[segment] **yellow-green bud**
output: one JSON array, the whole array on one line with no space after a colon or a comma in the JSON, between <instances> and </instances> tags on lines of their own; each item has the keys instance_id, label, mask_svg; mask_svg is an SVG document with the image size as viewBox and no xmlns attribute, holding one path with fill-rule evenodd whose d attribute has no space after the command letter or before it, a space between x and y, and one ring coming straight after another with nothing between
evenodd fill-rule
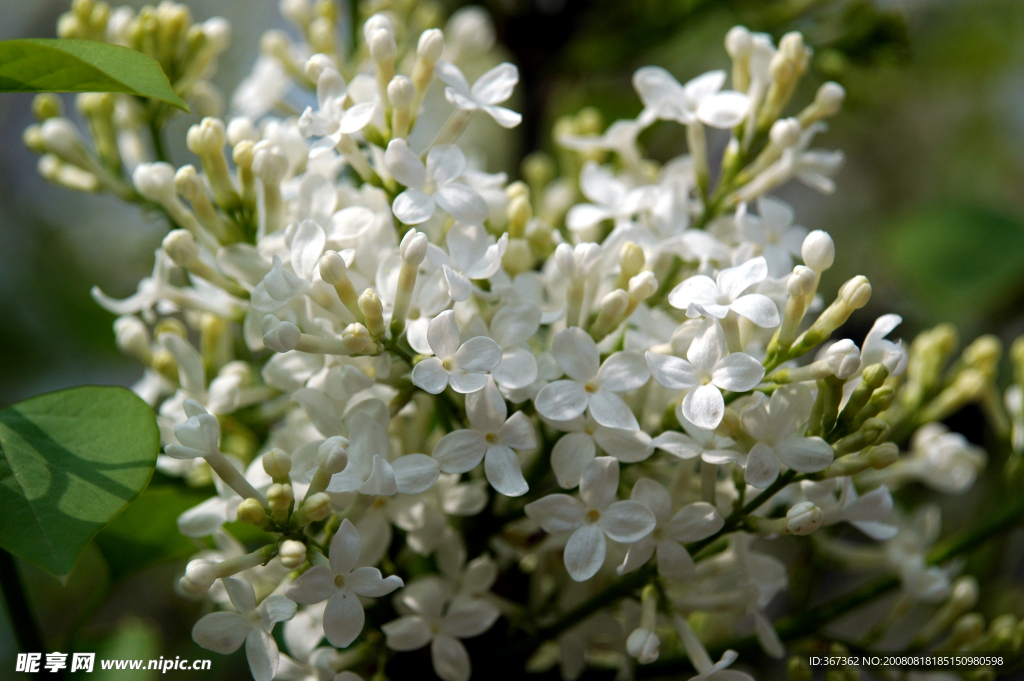
<instances>
[{"instance_id":1,"label":"yellow-green bud","mask_svg":"<svg viewBox=\"0 0 1024 681\"><path fill-rule=\"evenodd\" d=\"M283 450L275 447L262 457L262 463L264 470L275 482L283 484L289 482L289 474L292 467L292 462L287 453Z\"/></svg>"},{"instance_id":2,"label":"yellow-green bud","mask_svg":"<svg viewBox=\"0 0 1024 681\"><path fill-rule=\"evenodd\" d=\"M237 517L239 521L251 524L258 525L262 524L266 517L264 508L256 499L248 498L242 501L237 510Z\"/></svg>"},{"instance_id":3,"label":"yellow-green bud","mask_svg":"<svg viewBox=\"0 0 1024 681\"><path fill-rule=\"evenodd\" d=\"M36 120L40 123L50 118L59 117L63 115L63 109L61 101L57 96L51 93L44 93L36 96L33 101L32 106L32 112Z\"/></svg>"},{"instance_id":4,"label":"yellow-green bud","mask_svg":"<svg viewBox=\"0 0 1024 681\"><path fill-rule=\"evenodd\" d=\"M332 510L330 497L327 493L321 492L310 496L303 504L302 509L311 521L320 521L325 519L331 514Z\"/></svg>"}]
</instances>

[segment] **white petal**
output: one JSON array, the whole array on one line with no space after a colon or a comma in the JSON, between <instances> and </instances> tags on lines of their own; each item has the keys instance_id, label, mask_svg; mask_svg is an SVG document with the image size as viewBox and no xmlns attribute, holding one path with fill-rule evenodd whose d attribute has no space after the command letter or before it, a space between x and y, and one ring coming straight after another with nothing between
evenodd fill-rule
<instances>
[{"instance_id":1,"label":"white petal","mask_svg":"<svg viewBox=\"0 0 1024 681\"><path fill-rule=\"evenodd\" d=\"M448 384L449 376L448 372L443 368L441 360L435 357L431 357L420 361L413 369L411 377L413 384L430 394L440 394Z\"/></svg>"},{"instance_id":2,"label":"white petal","mask_svg":"<svg viewBox=\"0 0 1024 681\"><path fill-rule=\"evenodd\" d=\"M664 524L671 518L672 500L668 491L659 483L649 478L640 478L634 485L630 497L633 500L641 503L651 510L659 524Z\"/></svg>"},{"instance_id":3,"label":"white petal","mask_svg":"<svg viewBox=\"0 0 1024 681\"><path fill-rule=\"evenodd\" d=\"M342 421L334 402L323 391L310 388L300 388L292 393L292 400L300 404L315 427L326 437L342 435Z\"/></svg>"},{"instance_id":4,"label":"white petal","mask_svg":"<svg viewBox=\"0 0 1024 681\"><path fill-rule=\"evenodd\" d=\"M462 370L472 372L486 372L492 370L501 361L502 349L493 339L485 336L478 336L465 341L455 354L456 365Z\"/></svg>"},{"instance_id":5,"label":"white petal","mask_svg":"<svg viewBox=\"0 0 1024 681\"><path fill-rule=\"evenodd\" d=\"M696 275L688 278L672 289L668 297L669 304L679 310L687 310L691 304L710 305L717 304L720 293L718 286L710 277L703 275Z\"/></svg>"},{"instance_id":6,"label":"white petal","mask_svg":"<svg viewBox=\"0 0 1024 681\"><path fill-rule=\"evenodd\" d=\"M634 463L645 460L654 452L650 436L641 430L632 430L600 426L595 429L593 436L594 440L602 450L624 463Z\"/></svg>"},{"instance_id":7,"label":"white petal","mask_svg":"<svg viewBox=\"0 0 1024 681\"><path fill-rule=\"evenodd\" d=\"M388 647L397 651L409 651L421 648L430 642L432 634L429 627L424 619L418 616L405 616L382 625L381 629L385 635Z\"/></svg>"},{"instance_id":8,"label":"white petal","mask_svg":"<svg viewBox=\"0 0 1024 681\"><path fill-rule=\"evenodd\" d=\"M572 230L581 230L589 228L602 221L612 217L611 211L605 207L587 203L581 203L571 207L566 217L566 225Z\"/></svg>"},{"instance_id":9,"label":"white petal","mask_svg":"<svg viewBox=\"0 0 1024 681\"><path fill-rule=\"evenodd\" d=\"M358 491L363 494L374 496L388 496L396 494L398 490L397 480L392 466L383 456L375 455L372 462L372 471L363 484L359 486Z\"/></svg>"},{"instance_id":10,"label":"white petal","mask_svg":"<svg viewBox=\"0 0 1024 681\"><path fill-rule=\"evenodd\" d=\"M247 581L238 577L230 577L222 580L224 586L228 594L232 604L238 612L244 615L255 611L256 607L255 593L251 584Z\"/></svg>"},{"instance_id":11,"label":"white petal","mask_svg":"<svg viewBox=\"0 0 1024 681\"><path fill-rule=\"evenodd\" d=\"M562 436L555 444L551 453L551 465L559 485L563 488L570 489L578 485L583 471L596 455L596 448L592 437L584 433L569 433Z\"/></svg>"},{"instance_id":12,"label":"white petal","mask_svg":"<svg viewBox=\"0 0 1024 681\"><path fill-rule=\"evenodd\" d=\"M288 598L298 603L305 604L312 604L321 602L329 598L336 589L334 582L335 574L326 566L320 565L312 567L288 585L285 592Z\"/></svg>"},{"instance_id":13,"label":"white petal","mask_svg":"<svg viewBox=\"0 0 1024 681\"><path fill-rule=\"evenodd\" d=\"M369 125L376 111L376 104L373 102L362 102L351 107L344 112L339 123L338 132L344 134L352 134L357 132Z\"/></svg>"},{"instance_id":14,"label":"white petal","mask_svg":"<svg viewBox=\"0 0 1024 681\"><path fill-rule=\"evenodd\" d=\"M211 535L225 523L229 520L226 515L226 501L219 497L213 497L187 510L178 517L177 524L180 532L187 537L199 538Z\"/></svg>"},{"instance_id":15,"label":"white petal","mask_svg":"<svg viewBox=\"0 0 1024 681\"><path fill-rule=\"evenodd\" d=\"M435 65L435 74L446 84L465 96L470 96L471 91L468 82L460 69L452 63L442 59L437 61Z\"/></svg>"},{"instance_id":16,"label":"white petal","mask_svg":"<svg viewBox=\"0 0 1024 681\"><path fill-rule=\"evenodd\" d=\"M434 671L444 681L468 681L471 673L471 665L469 655L462 643L455 638L446 634L440 634L434 638L431 644L431 654Z\"/></svg>"},{"instance_id":17,"label":"white petal","mask_svg":"<svg viewBox=\"0 0 1024 681\"><path fill-rule=\"evenodd\" d=\"M269 596L260 604L259 609L262 620L268 629L272 629L273 625L279 622L286 622L292 619L296 615L297 609L295 602L283 595L278 594L274 594Z\"/></svg>"},{"instance_id":18,"label":"white petal","mask_svg":"<svg viewBox=\"0 0 1024 681\"><path fill-rule=\"evenodd\" d=\"M697 426L708 429L716 429L724 416L725 405L723 396L717 387L713 385L704 385L690 391L685 397L682 404L682 410L685 417Z\"/></svg>"},{"instance_id":19,"label":"white petal","mask_svg":"<svg viewBox=\"0 0 1024 681\"><path fill-rule=\"evenodd\" d=\"M686 505L670 519L665 528L666 536L678 542L689 543L706 538L718 532L724 525L724 521L716 508L707 502L697 502Z\"/></svg>"},{"instance_id":20,"label":"white petal","mask_svg":"<svg viewBox=\"0 0 1024 681\"><path fill-rule=\"evenodd\" d=\"M555 533L573 530L582 524L585 511L583 504L575 498L564 494L551 494L528 504L524 508L526 515L537 523L548 533Z\"/></svg>"},{"instance_id":21,"label":"white petal","mask_svg":"<svg viewBox=\"0 0 1024 681\"><path fill-rule=\"evenodd\" d=\"M601 366L597 376L603 390L609 390L615 392L624 392L638 388L645 384L650 376L650 372L643 356L636 352L628 351L622 351L610 355Z\"/></svg>"},{"instance_id":22,"label":"white petal","mask_svg":"<svg viewBox=\"0 0 1024 681\"><path fill-rule=\"evenodd\" d=\"M451 182L438 188L433 197L438 206L447 212L458 221L472 225L482 225L489 215L489 211L486 202L476 191L467 185L455 182Z\"/></svg>"},{"instance_id":23,"label":"white petal","mask_svg":"<svg viewBox=\"0 0 1024 681\"><path fill-rule=\"evenodd\" d=\"M329 643L338 648L344 648L351 644L361 633L365 620L365 613L356 595L345 589L338 589L328 602L324 615L324 631Z\"/></svg>"},{"instance_id":24,"label":"white petal","mask_svg":"<svg viewBox=\"0 0 1024 681\"><path fill-rule=\"evenodd\" d=\"M660 449L683 459L687 459L694 458L701 455L703 448L700 444L685 434L674 431L666 431L653 439L651 443L653 447Z\"/></svg>"},{"instance_id":25,"label":"white petal","mask_svg":"<svg viewBox=\"0 0 1024 681\"><path fill-rule=\"evenodd\" d=\"M253 628L246 637L246 655L254 681L272 681L277 671L280 657L277 645L273 637L268 633L262 630Z\"/></svg>"},{"instance_id":26,"label":"white petal","mask_svg":"<svg viewBox=\"0 0 1024 681\"><path fill-rule=\"evenodd\" d=\"M495 106L494 105L482 107L482 110L488 114L501 126L509 129L518 126L522 120L522 115L505 107Z\"/></svg>"},{"instance_id":27,"label":"white petal","mask_svg":"<svg viewBox=\"0 0 1024 681\"><path fill-rule=\"evenodd\" d=\"M749 484L760 489L764 489L777 479L780 469L779 459L772 448L763 443L757 443L750 451L747 458L745 473L745 481Z\"/></svg>"},{"instance_id":28,"label":"white petal","mask_svg":"<svg viewBox=\"0 0 1024 681\"><path fill-rule=\"evenodd\" d=\"M635 570L646 564L654 554L656 544L649 535L630 545L623 562L617 569L618 574L622 575Z\"/></svg>"},{"instance_id":29,"label":"white petal","mask_svg":"<svg viewBox=\"0 0 1024 681\"><path fill-rule=\"evenodd\" d=\"M571 578L575 581L580 582L585 581L596 574L604 563L607 547L604 532L596 525L582 525L570 537L564 550L564 563Z\"/></svg>"},{"instance_id":30,"label":"white petal","mask_svg":"<svg viewBox=\"0 0 1024 681\"><path fill-rule=\"evenodd\" d=\"M712 318L704 321L700 330L691 343L687 351L687 359L699 374L710 374L720 359L727 354L726 340L721 326L717 320Z\"/></svg>"},{"instance_id":31,"label":"white petal","mask_svg":"<svg viewBox=\"0 0 1024 681\"><path fill-rule=\"evenodd\" d=\"M764 328L772 328L778 326L781 322L777 306L770 298L762 294L749 294L738 297L729 307L739 315L748 319L758 326Z\"/></svg>"},{"instance_id":32,"label":"white petal","mask_svg":"<svg viewBox=\"0 0 1024 681\"><path fill-rule=\"evenodd\" d=\"M228 612L217 612L206 615L193 626L192 635L194 641L203 648L222 654L229 654L234 652L243 644L251 628L248 622L238 613Z\"/></svg>"},{"instance_id":33,"label":"white petal","mask_svg":"<svg viewBox=\"0 0 1024 681\"><path fill-rule=\"evenodd\" d=\"M311 279L314 271L318 265L326 243L326 236L323 230L315 221L307 219L300 222L292 238L291 249L291 263L292 267L298 275L306 279Z\"/></svg>"},{"instance_id":34,"label":"white petal","mask_svg":"<svg viewBox=\"0 0 1024 681\"><path fill-rule=\"evenodd\" d=\"M454 600L448 609L442 622L442 631L447 634L461 638L468 638L480 635L489 629L500 615L500 611L493 604L486 600L477 598L462 597Z\"/></svg>"},{"instance_id":35,"label":"white petal","mask_svg":"<svg viewBox=\"0 0 1024 681\"><path fill-rule=\"evenodd\" d=\"M657 544L657 566L659 575L671 580L682 581L689 579L693 576L695 568L693 559L682 545L673 541L662 541Z\"/></svg>"},{"instance_id":36,"label":"white petal","mask_svg":"<svg viewBox=\"0 0 1024 681\"><path fill-rule=\"evenodd\" d=\"M507 407L502 396L493 380L488 380L485 388L466 396L466 413L473 428L481 433L497 432L504 426L507 416Z\"/></svg>"},{"instance_id":37,"label":"white petal","mask_svg":"<svg viewBox=\"0 0 1024 681\"><path fill-rule=\"evenodd\" d=\"M426 169L429 176L439 185L456 180L462 175L466 168L466 157L458 146L449 144L432 147L427 155Z\"/></svg>"},{"instance_id":38,"label":"white petal","mask_svg":"<svg viewBox=\"0 0 1024 681\"><path fill-rule=\"evenodd\" d=\"M750 101L747 95L739 92L731 91L725 91L705 98L697 108L697 117L706 124L716 128L731 128L740 124L745 118L750 107Z\"/></svg>"},{"instance_id":39,"label":"white petal","mask_svg":"<svg viewBox=\"0 0 1024 681\"><path fill-rule=\"evenodd\" d=\"M834 452L831 446L819 437L792 437L779 442L775 447L778 457L789 467L800 472L817 472L825 469L831 464L834 458Z\"/></svg>"},{"instance_id":40,"label":"white petal","mask_svg":"<svg viewBox=\"0 0 1024 681\"><path fill-rule=\"evenodd\" d=\"M583 386L573 380L561 380L550 383L542 388L534 399L534 403L537 410L542 416L557 421L564 421L575 418L584 413L590 401L589 397Z\"/></svg>"},{"instance_id":41,"label":"white petal","mask_svg":"<svg viewBox=\"0 0 1024 681\"><path fill-rule=\"evenodd\" d=\"M487 444L482 434L473 430L456 430L442 437L435 446L432 455L438 462L442 471L446 473L461 474L469 471L476 467L482 460L487 448Z\"/></svg>"},{"instance_id":42,"label":"white petal","mask_svg":"<svg viewBox=\"0 0 1024 681\"><path fill-rule=\"evenodd\" d=\"M407 187L419 189L424 185L426 177L426 170L424 165L410 148L405 140L400 138L391 139L384 156L385 163L393 178Z\"/></svg>"},{"instance_id":43,"label":"white petal","mask_svg":"<svg viewBox=\"0 0 1024 681\"><path fill-rule=\"evenodd\" d=\"M648 351L645 356L648 366L655 381L665 387L676 390L687 390L698 385L698 379L696 370L688 361L674 356L655 353Z\"/></svg>"},{"instance_id":44,"label":"white petal","mask_svg":"<svg viewBox=\"0 0 1024 681\"><path fill-rule=\"evenodd\" d=\"M591 416L600 424L607 427L635 431L639 429L639 425L633 412L618 394L602 389L590 395L589 406Z\"/></svg>"},{"instance_id":45,"label":"white petal","mask_svg":"<svg viewBox=\"0 0 1024 681\"><path fill-rule=\"evenodd\" d=\"M403 586L403 581L400 577L393 575L383 579L379 569L372 567L365 566L356 569L346 577L345 586L360 596L377 598L392 593Z\"/></svg>"},{"instance_id":46,"label":"white petal","mask_svg":"<svg viewBox=\"0 0 1024 681\"><path fill-rule=\"evenodd\" d=\"M449 294L454 301L461 302L469 299L474 291L474 287L471 281L462 273L454 269L449 265L446 264L442 266L443 274L447 285Z\"/></svg>"},{"instance_id":47,"label":"white petal","mask_svg":"<svg viewBox=\"0 0 1024 681\"><path fill-rule=\"evenodd\" d=\"M536 432L530 419L523 411L517 411L502 426L499 432L501 442L515 450L527 450L535 448L537 444Z\"/></svg>"},{"instance_id":48,"label":"white petal","mask_svg":"<svg viewBox=\"0 0 1024 681\"><path fill-rule=\"evenodd\" d=\"M392 210L395 216L403 223L412 225L424 223L433 215L435 207L435 200L418 189L408 189L397 196L392 205Z\"/></svg>"},{"instance_id":49,"label":"white petal","mask_svg":"<svg viewBox=\"0 0 1024 681\"><path fill-rule=\"evenodd\" d=\"M487 374L466 372L460 369L456 369L449 377L450 384L454 391L461 394L469 394L481 390L486 386L488 379Z\"/></svg>"},{"instance_id":50,"label":"white petal","mask_svg":"<svg viewBox=\"0 0 1024 681\"><path fill-rule=\"evenodd\" d=\"M409 454L400 457L391 462L396 482L398 492L405 494L417 494L425 491L431 487L437 479L440 472L439 463L430 457L423 454Z\"/></svg>"},{"instance_id":51,"label":"white petal","mask_svg":"<svg viewBox=\"0 0 1024 681\"><path fill-rule=\"evenodd\" d=\"M726 73L722 70L713 70L700 75L687 82L684 87L686 96L693 102L700 102L713 95L719 91L723 85L726 79Z\"/></svg>"},{"instance_id":52,"label":"white petal","mask_svg":"<svg viewBox=\"0 0 1024 681\"><path fill-rule=\"evenodd\" d=\"M712 376L712 380L715 385L723 389L740 392L751 390L761 381L765 373L765 368L759 361L744 353L732 353L725 357L716 364Z\"/></svg>"},{"instance_id":53,"label":"white petal","mask_svg":"<svg viewBox=\"0 0 1024 681\"><path fill-rule=\"evenodd\" d=\"M563 370L569 377L580 383L586 383L597 375L600 364L600 355L596 344L591 336L578 327L571 327L558 333L553 340L552 351L556 359Z\"/></svg>"},{"instance_id":54,"label":"white petal","mask_svg":"<svg viewBox=\"0 0 1024 681\"><path fill-rule=\"evenodd\" d=\"M581 476L580 487L580 495L583 502L589 509L602 509L607 507L616 497L619 480L619 463L614 457L598 457L588 465Z\"/></svg>"},{"instance_id":55,"label":"white petal","mask_svg":"<svg viewBox=\"0 0 1024 681\"><path fill-rule=\"evenodd\" d=\"M639 502L630 500L614 502L601 512L601 516L597 523L606 534L614 540L623 543L630 543L638 541L652 532L656 525L654 514L645 506Z\"/></svg>"},{"instance_id":56,"label":"white petal","mask_svg":"<svg viewBox=\"0 0 1024 681\"><path fill-rule=\"evenodd\" d=\"M483 105L492 105L501 103L510 98L515 86L519 80L519 73L516 66L506 62L491 69L479 77L473 85L470 92L474 100Z\"/></svg>"},{"instance_id":57,"label":"white petal","mask_svg":"<svg viewBox=\"0 0 1024 681\"><path fill-rule=\"evenodd\" d=\"M521 304L507 304L500 308L493 316L490 323L490 334L504 349L525 344L538 331L541 320L541 311L538 305L526 303Z\"/></svg>"},{"instance_id":58,"label":"white petal","mask_svg":"<svg viewBox=\"0 0 1024 681\"><path fill-rule=\"evenodd\" d=\"M756 257L735 267L724 269L718 274L717 283L723 295L730 301L735 301L745 290L767 278L767 263L763 257Z\"/></svg>"},{"instance_id":59,"label":"white petal","mask_svg":"<svg viewBox=\"0 0 1024 681\"><path fill-rule=\"evenodd\" d=\"M491 445L487 450L484 461L485 474L492 487L500 493L510 497L520 496L526 493L529 488L522 473L519 460L511 449L504 445Z\"/></svg>"},{"instance_id":60,"label":"white petal","mask_svg":"<svg viewBox=\"0 0 1024 681\"><path fill-rule=\"evenodd\" d=\"M346 518L342 522L331 543L329 549L331 570L335 574L348 574L357 563L361 550L361 538L355 526Z\"/></svg>"}]
</instances>

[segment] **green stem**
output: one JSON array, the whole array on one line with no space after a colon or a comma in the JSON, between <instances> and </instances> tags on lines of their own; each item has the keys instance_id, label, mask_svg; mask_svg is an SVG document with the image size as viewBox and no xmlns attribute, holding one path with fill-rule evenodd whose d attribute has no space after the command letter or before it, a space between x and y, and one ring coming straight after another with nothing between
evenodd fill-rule
<instances>
[{"instance_id":1,"label":"green stem","mask_svg":"<svg viewBox=\"0 0 1024 681\"><path fill-rule=\"evenodd\" d=\"M165 143L163 139L162 130L162 126L155 113L149 120L148 125L153 147L154 153L158 161L170 163L170 157L167 151Z\"/></svg>"}]
</instances>

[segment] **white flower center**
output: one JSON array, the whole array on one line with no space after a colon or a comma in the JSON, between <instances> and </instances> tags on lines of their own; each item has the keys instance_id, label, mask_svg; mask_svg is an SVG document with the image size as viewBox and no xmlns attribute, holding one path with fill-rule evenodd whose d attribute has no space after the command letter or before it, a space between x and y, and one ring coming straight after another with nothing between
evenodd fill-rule
<instances>
[{"instance_id":1,"label":"white flower center","mask_svg":"<svg viewBox=\"0 0 1024 681\"><path fill-rule=\"evenodd\" d=\"M442 361L442 366L446 371L451 372L455 367L455 363L453 358L449 358Z\"/></svg>"},{"instance_id":2,"label":"white flower center","mask_svg":"<svg viewBox=\"0 0 1024 681\"><path fill-rule=\"evenodd\" d=\"M337 588L344 588L345 582L345 575L339 574L335 576L334 582Z\"/></svg>"},{"instance_id":3,"label":"white flower center","mask_svg":"<svg viewBox=\"0 0 1024 681\"><path fill-rule=\"evenodd\" d=\"M600 518L600 511L596 509L590 509L585 515L584 521L588 524L593 524L597 522Z\"/></svg>"},{"instance_id":4,"label":"white flower center","mask_svg":"<svg viewBox=\"0 0 1024 681\"><path fill-rule=\"evenodd\" d=\"M425 193L429 195L433 194L436 190L437 186L433 178L428 175L424 182L422 190Z\"/></svg>"},{"instance_id":5,"label":"white flower center","mask_svg":"<svg viewBox=\"0 0 1024 681\"><path fill-rule=\"evenodd\" d=\"M601 385L595 380L587 382L584 386L585 391L589 394L592 394L598 391Z\"/></svg>"},{"instance_id":6,"label":"white flower center","mask_svg":"<svg viewBox=\"0 0 1024 681\"><path fill-rule=\"evenodd\" d=\"M487 443L491 444L495 444L499 442L500 438L498 434L493 432L490 432L485 435L485 439Z\"/></svg>"}]
</instances>

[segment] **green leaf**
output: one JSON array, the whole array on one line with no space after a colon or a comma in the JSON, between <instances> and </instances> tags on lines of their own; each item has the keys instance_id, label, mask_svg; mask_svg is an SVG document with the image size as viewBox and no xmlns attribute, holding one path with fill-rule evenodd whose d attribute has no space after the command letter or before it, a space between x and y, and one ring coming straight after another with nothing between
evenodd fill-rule
<instances>
[{"instance_id":1,"label":"green leaf","mask_svg":"<svg viewBox=\"0 0 1024 681\"><path fill-rule=\"evenodd\" d=\"M177 95L157 61L150 56L123 46L96 41L68 39L19 39L0 42L0 92L111 92L131 94L161 100L187 112L187 104Z\"/></svg>"},{"instance_id":2,"label":"green leaf","mask_svg":"<svg viewBox=\"0 0 1024 681\"><path fill-rule=\"evenodd\" d=\"M41 395L0 410L0 533L0 547L56 576L66 576L89 541L139 495L152 476L159 447L159 434L154 413L146 403L127 389L116 387L85 386Z\"/></svg>"},{"instance_id":3,"label":"green leaf","mask_svg":"<svg viewBox=\"0 0 1024 681\"><path fill-rule=\"evenodd\" d=\"M95 542L107 560L115 583L126 577L159 563L188 558L199 550L198 545L178 532L177 519L180 514L206 500L211 495L205 490L193 490L171 485L153 485L143 491L135 501L96 536Z\"/></svg>"}]
</instances>

